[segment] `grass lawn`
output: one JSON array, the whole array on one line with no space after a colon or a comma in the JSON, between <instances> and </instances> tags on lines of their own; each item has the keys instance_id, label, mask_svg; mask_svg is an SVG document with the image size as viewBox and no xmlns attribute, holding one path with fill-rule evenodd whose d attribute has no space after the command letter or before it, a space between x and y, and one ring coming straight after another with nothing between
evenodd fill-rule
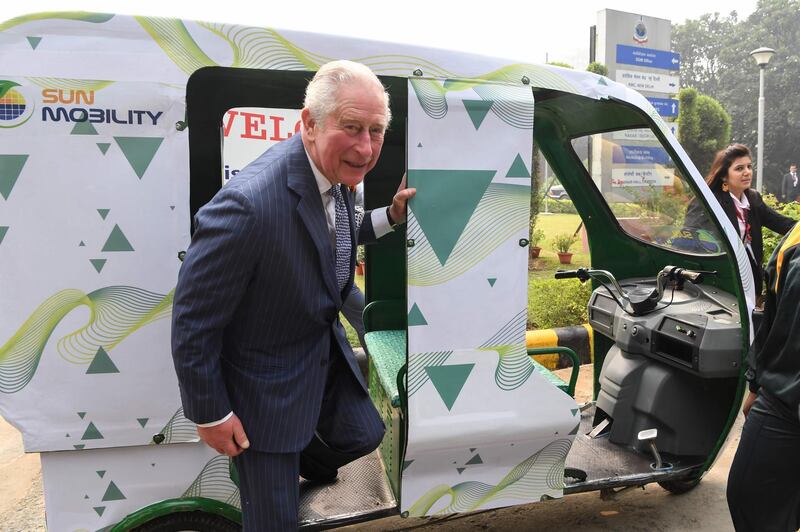
<instances>
[{"instance_id":1,"label":"grass lawn","mask_svg":"<svg viewBox=\"0 0 800 532\"><path fill-rule=\"evenodd\" d=\"M580 237L571 248L573 255L571 265L561 265L556 252L552 247L551 241L554 236L561 233L573 234L581 223L580 216L573 214L540 214L537 219L536 227L543 230L545 234L544 241L539 244L542 249L539 258L531 260L529 264L529 289L528 298L530 302L538 301L531 296L532 285L531 280L552 279L555 271L559 269L573 269L583 266L589 267L591 263L588 250L584 250ZM353 347L360 347L360 342L354 330L342 315L340 315L347 334L348 339ZM364 276L355 276L355 283L364 291ZM586 301L575 302L579 307L585 308ZM556 303L563 303L569 306L574 306L572 302L560 301ZM566 294L572 292L574 290L565 290ZM576 309L571 309L571 313L575 313Z\"/></svg>"}]
</instances>

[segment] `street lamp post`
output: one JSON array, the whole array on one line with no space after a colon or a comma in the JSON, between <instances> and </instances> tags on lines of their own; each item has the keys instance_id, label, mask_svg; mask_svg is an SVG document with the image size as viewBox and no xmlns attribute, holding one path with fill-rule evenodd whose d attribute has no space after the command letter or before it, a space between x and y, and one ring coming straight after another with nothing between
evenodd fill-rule
<instances>
[{"instance_id":1,"label":"street lamp post","mask_svg":"<svg viewBox=\"0 0 800 532\"><path fill-rule=\"evenodd\" d=\"M759 191L763 194L765 194L763 166L764 144L764 123L765 101L764 93L765 77L765 68L775 53L773 49L765 47L761 47L752 51L749 55L753 57L760 70L759 94L758 107L758 128L756 176Z\"/></svg>"}]
</instances>

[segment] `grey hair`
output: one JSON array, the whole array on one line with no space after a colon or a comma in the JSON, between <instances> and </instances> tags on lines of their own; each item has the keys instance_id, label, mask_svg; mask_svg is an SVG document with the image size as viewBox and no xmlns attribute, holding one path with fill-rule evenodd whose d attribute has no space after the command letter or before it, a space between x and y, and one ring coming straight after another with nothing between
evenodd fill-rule
<instances>
[{"instance_id":1,"label":"grey hair","mask_svg":"<svg viewBox=\"0 0 800 532\"><path fill-rule=\"evenodd\" d=\"M352 82L360 80L372 82L381 89L385 102L385 111L387 127L391 119L391 113L389 105L389 95L375 74L366 65L346 60L337 60L325 64L317 72L306 88L304 107L308 108L312 118L323 126L327 117L336 110L338 90L343 86Z\"/></svg>"}]
</instances>

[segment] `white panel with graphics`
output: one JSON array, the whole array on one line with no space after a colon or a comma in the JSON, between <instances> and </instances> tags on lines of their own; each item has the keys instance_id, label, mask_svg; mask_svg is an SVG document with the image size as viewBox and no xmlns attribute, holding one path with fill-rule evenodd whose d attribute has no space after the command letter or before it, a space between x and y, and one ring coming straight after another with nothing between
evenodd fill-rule
<instances>
[{"instance_id":1,"label":"white panel with graphics","mask_svg":"<svg viewBox=\"0 0 800 532\"><path fill-rule=\"evenodd\" d=\"M528 233L533 135L533 93L528 86L420 79L409 81L408 183L418 191L410 205L408 217L408 441L402 480L402 510L413 516L469 511L562 496L564 461L580 421L575 401L538 374L526 353Z\"/></svg>"}]
</instances>

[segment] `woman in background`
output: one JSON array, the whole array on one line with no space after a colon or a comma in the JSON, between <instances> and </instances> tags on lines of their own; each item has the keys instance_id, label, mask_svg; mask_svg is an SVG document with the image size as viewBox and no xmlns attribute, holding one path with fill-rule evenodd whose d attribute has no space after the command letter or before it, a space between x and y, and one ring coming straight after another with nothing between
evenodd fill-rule
<instances>
[{"instance_id":1,"label":"woman in background","mask_svg":"<svg viewBox=\"0 0 800 532\"><path fill-rule=\"evenodd\" d=\"M750 150L744 144L733 144L716 154L706 181L712 192L731 222L738 232L750 259L755 285L755 293L757 297L761 295L763 288L763 242L762 227L766 227L782 235L786 234L795 224L794 220L778 213L766 205L758 192L750 188L752 180L752 163ZM703 226L707 218L701 206L695 202L687 209L686 226L699 228Z\"/></svg>"}]
</instances>

